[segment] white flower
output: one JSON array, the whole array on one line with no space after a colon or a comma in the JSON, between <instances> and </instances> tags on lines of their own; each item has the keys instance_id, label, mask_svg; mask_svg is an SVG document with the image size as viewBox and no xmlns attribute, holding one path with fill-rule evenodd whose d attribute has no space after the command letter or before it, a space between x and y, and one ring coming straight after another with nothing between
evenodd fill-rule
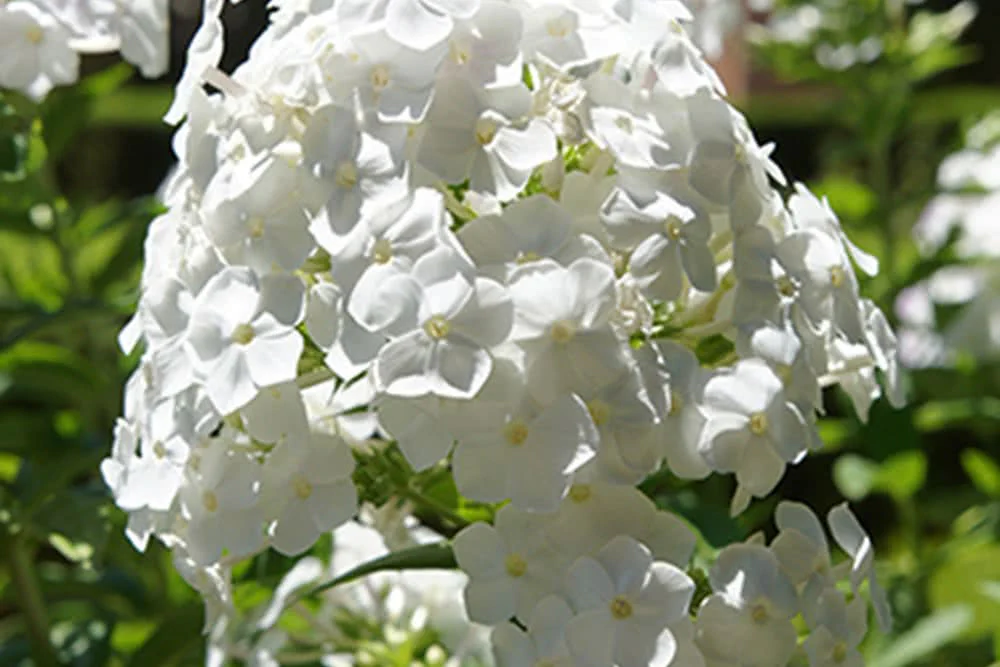
<instances>
[{"instance_id":1,"label":"white flower","mask_svg":"<svg viewBox=\"0 0 1000 667\"><path fill-rule=\"evenodd\" d=\"M544 596L557 592L562 571L552 567L555 559L543 529L545 516L518 512L508 505L497 513L494 527L478 522L462 530L453 540L454 555L459 566L470 578L463 595L469 619L480 623L497 624L515 616L528 619L537 604Z\"/></svg>"},{"instance_id":2,"label":"white flower","mask_svg":"<svg viewBox=\"0 0 1000 667\"><path fill-rule=\"evenodd\" d=\"M667 464L673 473L682 479L701 479L710 474L711 469L699 450L699 437L705 420L696 403L696 398L700 395L703 383L707 376L693 353L683 345L669 341L657 341L654 345L658 359L657 364L662 370L664 387L669 392L666 408L661 415L661 424L663 449Z\"/></svg>"},{"instance_id":3,"label":"white flower","mask_svg":"<svg viewBox=\"0 0 1000 667\"><path fill-rule=\"evenodd\" d=\"M462 435L453 456L452 467L456 485L463 496L486 502L498 502L509 498L514 508L550 513L555 509L568 490L572 474L593 457L598 437L584 404L577 396L566 395L547 406L540 407L527 397L507 412L497 412L493 419L483 421L482 430Z\"/></svg>"},{"instance_id":4,"label":"white flower","mask_svg":"<svg viewBox=\"0 0 1000 667\"><path fill-rule=\"evenodd\" d=\"M261 492L263 501L276 518L271 534L271 545L279 552L288 555L298 554L311 547L319 536L335 528L353 516L357 509L357 493L351 478L354 462L347 444L340 438L314 433L303 442L280 444L268 455L263 488Z\"/></svg>"},{"instance_id":5,"label":"white flower","mask_svg":"<svg viewBox=\"0 0 1000 667\"><path fill-rule=\"evenodd\" d=\"M515 307L515 319L510 338L525 350L530 391L542 400L549 400L568 390L584 387L597 388L615 380L625 362L623 351L609 323L614 310L616 297L614 274L610 267L589 258L582 258L563 268L551 260L540 260L522 267L511 276L509 291Z\"/></svg>"},{"instance_id":6,"label":"white flower","mask_svg":"<svg viewBox=\"0 0 1000 667\"><path fill-rule=\"evenodd\" d=\"M115 427L115 439L113 445L112 457L101 461L101 471L105 481L114 493L116 505L129 512L147 508L155 512L163 512L170 508L182 483L184 467L189 453L189 445L180 437L175 435L164 441L159 440L152 442L148 438L141 441L141 457L137 452L137 434L133 426L120 418Z\"/></svg>"},{"instance_id":7,"label":"white flower","mask_svg":"<svg viewBox=\"0 0 1000 667\"><path fill-rule=\"evenodd\" d=\"M655 200L641 206L632 201L626 192L619 190L614 192L603 210L603 217L612 244L618 249L630 251L629 270L636 278L644 293L651 298L664 301L675 300L681 295L685 276L694 288L709 293L716 288L716 264L707 244L712 232L711 223L708 216L662 193L656 193Z\"/></svg>"},{"instance_id":8,"label":"white flower","mask_svg":"<svg viewBox=\"0 0 1000 667\"><path fill-rule=\"evenodd\" d=\"M572 565L566 576L566 591L576 613L566 626L566 643L575 660L581 665L597 667L641 667L651 664L670 664L678 646L667 626L686 617L694 591L694 582L675 566L661 562L654 562L649 549L630 537L616 537L600 550L595 557L582 556Z\"/></svg>"},{"instance_id":9,"label":"white flower","mask_svg":"<svg viewBox=\"0 0 1000 667\"><path fill-rule=\"evenodd\" d=\"M656 468L662 457L662 452L656 437L659 433L654 427L657 420L657 414L647 395L639 369L633 366L623 368L617 379L597 389L581 390L579 396L584 402L599 435L600 445L595 463L598 469L597 476L629 484L638 483Z\"/></svg>"},{"instance_id":10,"label":"white flower","mask_svg":"<svg viewBox=\"0 0 1000 667\"><path fill-rule=\"evenodd\" d=\"M447 39L453 28L455 19L469 19L479 10L480 0L388 0L386 11L386 31L390 37L403 45L416 50L425 50Z\"/></svg>"},{"instance_id":11,"label":"white flower","mask_svg":"<svg viewBox=\"0 0 1000 667\"><path fill-rule=\"evenodd\" d=\"M189 327L188 342L209 397L220 413L228 414L250 402L261 388L294 380L299 357L304 346L301 336L294 328L303 316L303 286L296 277L274 275L259 279L246 267L228 267L211 279L196 299Z\"/></svg>"},{"instance_id":12,"label":"white flower","mask_svg":"<svg viewBox=\"0 0 1000 667\"><path fill-rule=\"evenodd\" d=\"M206 195L205 230L209 237L233 263L247 264L261 276L277 269L291 271L299 268L309 254L314 244L308 228L309 218L298 186L299 174L281 158L269 158L254 166L249 159L237 166L231 184L221 179L214 181Z\"/></svg>"},{"instance_id":13,"label":"white flower","mask_svg":"<svg viewBox=\"0 0 1000 667\"><path fill-rule=\"evenodd\" d=\"M512 200L528 181L533 169L556 157L555 134L542 119L524 119L531 109L531 93L523 84L501 88L484 89L461 77L444 77L436 84L435 101L426 118L426 126L416 157L419 163L447 182L458 183L468 178L471 190L493 194L503 201Z\"/></svg>"},{"instance_id":14,"label":"white flower","mask_svg":"<svg viewBox=\"0 0 1000 667\"><path fill-rule=\"evenodd\" d=\"M313 112L302 138L304 162L332 184L329 200L325 204L327 220L334 233L343 234L353 228L365 207L378 202L380 198L399 199L402 193L401 174L403 164L397 160L406 136L401 126L389 127L380 124L372 118L366 119L368 123L360 123L358 111L352 107L324 106Z\"/></svg>"},{"instance_id":15,"label":"white flower","mask_svg":"<svg viewBox=\"0 0 1000 667\"><path fill-rule=\"evenodd\" d=\"M551 517L546 529L552 542L561 546L566 555L561 562L564 569L573 561L573 555L594 554L616 536L626 535L639 541L649 548L656 559L684 568L693 554L696 542L694 534L679 518L668 512L658 510L653 502L634 487L601 481L580 481L573 484L555 515Z\"/></svg>"},{"instance_id":16,"label":"white flower","mask_svg":"<svg viewBox=\"0 0 1000 667\"><path fill-rule=\"evenodd\" d=\"M784 501L779 503L775 513L775 520L779 533L770 547L781 565L782 569L792 582L798 586L818 577L823 587L833 582L829 549L824 531L818 518L809 507L801 503Z\"/></svg>"},{"instance_id":17,"label":"white flower","mask_svg":"<svg viewBox=\"0 0 1000 667\"><path fill-rule=\"evenodd\" d=\"M858 647L867 629L865 602L859 597L848 603L839 589L829 587L819 597L816 609L810 620L813 629L802 645L809 657L810 667L862 667L865 663Z\"/></svg>"},{"instance_id":18,"label":"white flower","mask_svg":"<svg viewBox=\"0 0 1000 667\"><path fill-rule=\"evenodd\" d=\"M375 111L379 120L386 123L398 122L413 123L423 120L433 95L435 73L445 53L444 42L422 51L408 48L390 37L383 29L356 33L321 63L325 82L335 103L349 106L357 94L364 107Z\"/></svg>"},{"instance_id":19,"label":"white flower","mask_svg":"<svg viewBox=\"0 0 1000 667\"><path fill-rule=\"evenodd\" d=\"M710 582L714 593L703 601L698 612L696 624L698 645L711 665L713 661L760 667L768 667L787 664L796 647L797 633L790 619L798 613L796 590L781 571L773 554L760 545L733 545L723 549L710 572Z\"/></svg>"},{"instance_id":20,"label":"white flower","mask_svg":"<svg viewBox=\"0 0 1000 667\"><path fill-rule=\"evenodd\" d=\"M516 267L544 258L549 258L565 266L582 257L607 260L606 254L592 238L576 234L573 217L562 205L546 195L533 195L513 202L498 214L481 216L464 225L457 235L472 260L479 266L506 265L509 273Z\"/></svg>"},{"instance_id":21,"label":"white flower","mask_svg":"<svg viewBox=\"0 0 1000 667\"><path fill-rule=\"evenodd\" d=\"M587 79L584 86L587 95L585 117L588 131L597 145L612 154L622 166L638 168L662 169L670 165L671 153L661 129L655 120L640 111L633 102L634 91L623 82L607 74L597 73Z\"/></svg>"},{"instance_id":22,"label":"white flower","mask_svg":"<svg viewBox=\"0 0 1000 667\"><path fill-rule=\"evenodd\" d=\"M73 83L78 77L79 57L70 46L71 35L56 19L34 4L25 0L15 0L0 7L0 41L4 46L4 56L0 63L0 86L15 89L37 100L42 98L55 86Z\"/></svg>"},{"instance_id":23,"label":"white flower","mask_svg":"<svg viewBox=\"0 0 1000 667\"><path fill-rule=\"evenodd\" d=\"M399 396L419 396L427 394L455 398L471 398L480 390L492 371L493 361L488 349L506 340L512 321L512 311L510 299L501 285L489 279L475 277L459 255L444 245L418 259L410 273L385 276L381 273L367 272L355 287L349 305L349 313L363 326L372 332L384 332L392 339L380 349L372 367L372 380L377 391Z\"/></svg>"},{"instance_id":24,"label":"white flower","mask_svg":"<svg viewBox=\"0 0 1000 667\"><path fill-rule=\"evenodd\" d=\"M526 665L548 665L552 667L574 667L575 663L570 656L564 638L565 626L573 616L573 612L563 599L553 595L542 599L535 607L527 624L529 631L525 632L509 622L494 629L491 637L494 653L498 667L522 667Z\"/></svg>"},{"instance_id":25,"label":"white flower","mask_svg":"<svg viewBox=\"0 0 1000 667\"><path fill-rule=\"evenodd\" d=\"M459 75L478 83L504 86L516 83L521 80L522 72L520 54L520 46L523 23L521 15L517 8L501 0L481 0L479 9L472 17L456 22L448 41L448 53L439 73L444 76Z\"/></svg>"},{"instance_id":26,"label":"white flower","mask_svg":"<svg viewBox=\"0 0 1000 667\"><path fill-rule=\"evenodd\" d=\"M850 578L852 589L857 595L861 582L867 579L869 584L869 595L880 629L887 633L892 627L892 614L885 591L880 585L876 576L874 562L874 548L871 540L845 502L844 503L831 509L827 516L827 523L836 542L852 559Z\"/></svg>"},{"instance_id":27,"label":"white flower","mask_svg":"<svg viewBox=\"0 0 1000 667\"><path fill-rule=\"evenodd\" d=\"M200 565L207 565L217 561L225 549L236 556L249 554L262 545L264 538L264 512L258 501L257 479L259 474L259 464L241 452L230 451L225 442L212 442L205 451L200 451L193 456L193 475L180 490L180 503L187 525L185 533L185 547L193 560Z\"/></svg>"},{"instance_id":28,"label":"white flower","mask_svg":"<svg viewBox=\"0 0 1000 667\"><path fill-rule=\"evenodd\" d=\"M808 436L805 422L799 410L785 398L781 379L760 359L747 359L739 362L732 368L715 374L706 380L698 407L706 419L698 450L715 470L735 473L739 487L754 496L763 497L775 487L783 474L787 463L797 463L804 455L808 447ZM734 499L734 512L739 513L746 506Z\"/></svg>"}]
</instances>

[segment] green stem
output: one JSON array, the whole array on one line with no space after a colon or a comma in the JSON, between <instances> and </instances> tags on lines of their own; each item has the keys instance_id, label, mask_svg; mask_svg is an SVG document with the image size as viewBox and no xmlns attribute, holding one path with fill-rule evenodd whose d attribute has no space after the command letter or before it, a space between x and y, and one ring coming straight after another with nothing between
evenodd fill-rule
<instances>
[{"instance_id":1,"label":"green stem","mask_svg":"<svg viewBox=\"0 0 1000 667\"><path fill-rule=\"evenodd\" d=\"M28 637L36 665L40 667L57 667L60 663L49 638L49 625L44 601L28 547L22 536L8 536L4 541L10 575L21 609L26 621Z\"/></svg>"},{"instance_id":2,"label":"green stem","mask_svg":"<svg viewBox=\"0 0 1000 667\"><path fill-rule=\"evenodd\" d=\"M455 525L456 528L461 529L471 524L467 519L408 485L399 487L399 495L411 501L418 506L430 511L444 518Z\"/></svg>"}]
</instances>

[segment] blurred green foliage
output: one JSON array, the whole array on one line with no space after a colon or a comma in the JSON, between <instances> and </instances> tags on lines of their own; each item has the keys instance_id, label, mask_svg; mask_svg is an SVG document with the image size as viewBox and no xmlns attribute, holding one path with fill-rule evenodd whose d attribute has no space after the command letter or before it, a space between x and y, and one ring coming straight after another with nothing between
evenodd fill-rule
<instances>
[{"instance_id":1,"label":"blurred green foliage","mask_svg":"<svg viewBox=\"0 0 1000 667\"><path fill-rule=\"evenodd\" d=\"M158 127L169 89L126 87L131 72L119 65L56 92L39 106L8 92L0 95L0 634L0 665L181 665L203 661L202 604L175 572L168 554L154 543L141 555L123 538L124 516L112 507L96 469L110 448L111 427L120 410L121 388L136 359L122 357L114 341L135 304L144 235L159 207L153 198L94 200L86 191L68 196L61 187L60 168L72 147L98 125ZM911 405L900 412L876 403L866 424L856 419L842 394L831 393L821 430L827 448L791 471L775 498L755 504L738 522L728 518L729 479L684 484L664 474L648 479L642 490L697 525L703 537L698 556L759 530L772 531L770 515L780 496L805 501L822 512L846 496L873 532L897 623L890 637L871 633L865 651L873 667L989 665L1000 653L1000 368L969 363L956 370L929 370L909 375ZM882 272L863 287L889 315L899 289L929 274L948 257L921 258L908 232L934 190L935 165L955 147L962 126L1000 105L1000 89L940 84L940 75L977 57L975 50L959 45L963 17L956 13L941 16L891 0L813 0L830 19L804 43L757 45L760 64L791 87L749 99L747 114L761 137L790 128L807 131L818 169L808 185L829 198L852 239L881 258ZM403 486L435 515L479 519L490 509L463 503L447 475L429 475ZM236 572L236 606L256 605L268 595L258 582L273 582L288 570L291 560L264 553ZM841 69L822 68L813 56L820 45L858 44L874 35L882 46L876 59ZM366 470L391 478L398 470L367 465Z\"/></svg>"}]
</instances>

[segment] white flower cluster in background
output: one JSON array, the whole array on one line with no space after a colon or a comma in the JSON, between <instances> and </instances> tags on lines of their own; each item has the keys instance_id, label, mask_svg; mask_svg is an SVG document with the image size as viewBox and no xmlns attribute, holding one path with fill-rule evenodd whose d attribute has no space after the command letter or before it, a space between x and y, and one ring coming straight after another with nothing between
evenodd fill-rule
<instances>
[{"instance_id":1,"label":"white flower cluster in background","mask_svg":"<svg viewBox=\"0 0 1000 667\"><path fill-rule=\"evenodd\" d=\"M886 50L885 35L878 32L880 22L869 19L867 23L858 23L864 12L881 11L893 12L905 6L922 6L926 0L904 0L894 3L882 3L859 12L856 0L788 0L783 4L768 0L750 0L758 3L761 10L770 10L765 23L750 26L746 32L750 40L758 44L785 44L809 48L816 63L827 70L842 71L871 64L883 57ZM918 11L910 24L906 42L898 46L911 55L920 54L936 41L954 42L968 27L978 12L978 5L971 0L961 0L945 12L935 13ZM856 34L859 28L865 31L872 30L877 31L863 36Z\"/></svg>"},{"instance_id":2,"label":"white flower cluster in background","mask_svg":"<svg viewBox=\"0 0 1000 667\"><path fill-rule=\"evenodd\" d=\"M119 52L124 59L138 67L144 76L154 78L163 74L168 67L168 0L8 0L0 3L0 86L16 90L36 100L44 98L53 87L72 84L78 79L81 54Z\"/></svg>"},{"instance_id":3,"label":"white flower cluster in background","mask_svg":"<svg viewBox=\"0 0 1000 667\"><path fill-rule=\"evenodd\" d=\"M404 512L379 510L364 506L358 519L345 523L332 533L333 549L330 558L311 556L300 559L275 587L273 596L248 611L235 625L232 615L214 627L208 641L207 667L221 667L236 659L257 667L277 667L285 664L320 663L327 667L378 667L393 663L417 667L454 667L492 664L488 628L470 622L462 609L462 593L467 578L462 572L442 570L379 572L324 592L313 605L296 601L310 587L344 574L373 559L410 546L441 542L442 536L419 524ZM310 641L316 648L296 646L298 638L279 622L284 613L311 628ZM228 597L230 590L226 588L219 592ZM219 600L224 605L232 603L228 598Z\"/></svg>"},{"instance_id":4,"label":"white flower cluster in background","mask_svg":"<svg viewBox=\"0 0 1000 667\"><path fill-rule=\"evenodd\" d=\"M947 158L938 169L938 185L941 191L928 205L914 229L914 237L923 257L932 258L947 250L952 258L928 278L902 290L894 308L902 326L899 338L899 356L904 365L915 368L948 366L955 363L958 354L965 354L978 361L987 362L1000 358L1000 237L997 233L997 220L1000 215L1000 113L988 116L968 131L965 148ZM955 310L942 322L938 310Z\"/></svg>"},{"instance_id":5,"label":"white flower cluster in background","mask_svg":"<svg viewBox=\"0 0 1000 667\"><path fill-rule=\"evenodd\" d=\"M839 592L820 523L804 508L779 512L779 527L799 549L749 543L724 550L711 575L711 593L692 610L696 585L686 572L696 539L680 518L658 508L634 486L659 470L687 479L734 476L733 515L773 491L789 467L822 445L815 426L823 387L840 384L863 416L884 387L893 403L901 402L894 335L876 306L859 295L855 266L874 275L878 262L849 242L829 206L798 185L785 201L783 175L723 94L722 85L683 28L691 13L676 1L401 0L312 2L280 1L247 60L228 76L216 68L223 41L210 1L169 118L187 118L173 141L180 165L161 193L169 210L150 227L138 314L121 335L124 349L143 349L103 472L139 549L153 536L172 549L180 570L207 598L211 626L227 623L226 587L232 566L269 548L293 557L357 514L356 479L394 443L414 472L447 470L462 498L499 509L494 523L476 522L455 537L455 557L470 579L464 595L470 619L495 626L492 645L504 665L783 665L798 647L791 619L800 614L813 632L802 646L815 666L855 661L865 614ZM889 616L874 578L871 543L846 508L828 517L833 537L851 557L850 586L867 585L883 622ZM733 629L754 637L761 654L750 663L734 653Z\"/></svg>"}]
</instances>

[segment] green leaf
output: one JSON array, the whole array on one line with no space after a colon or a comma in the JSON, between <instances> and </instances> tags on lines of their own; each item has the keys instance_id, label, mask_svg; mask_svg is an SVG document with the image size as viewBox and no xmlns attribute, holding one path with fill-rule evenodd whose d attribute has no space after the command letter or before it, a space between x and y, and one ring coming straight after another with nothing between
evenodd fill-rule
<instances>
[{"instance_id":1,"label":"green leaf","mask_svg":"<svg viewBox=\"0 0 1000 667\"><path fill-rule=\"evenodd\" d=\"M917 493L922 487L926 479L927 467L926 455L920 449L894 455L880 465L875 484L878 489L885 491L898 500L907 500Z\"/></svg>"},{"instance_id":2,"label":"green leaf","mask_svg":"<svg viewBox=\"0 0 1000 667\"><path fill-rule=\"evenodd\" d=\"M45 139L53 159L59 159L72 144L74 140L91 121L97 100L110 95L121 87L131 78L133 70L128 64L123 63L104 69L82 80L76 85L54 89L47 97L40 110L45 130Z\"/></svg>"},{"instance_id":3,"label":"green leaf","mask_svg":"<svg viewBox=\"0 0 1000 667\"><path fill-rule=\"evenodd\" d=\"M990 636L1000 630L1000 602L992 597L990 588L983 585L1000 580L1000 544L981 544L952 552L951 557L931 575L927 591L931 608L940 611L959 605L967 606L972 613L972 619L962 630L963 638L970 640Z\"/></svg>"},{"instance_id":4,"label":"green leaf","mask_svg":"<svg viewBox=\"0 0 1000 667\"><path fill-rule=\"evenodd\" d=\"M934 431L946 429L958 423L968 424L974 420L981 421L986 420L1000 423L1000 399L987 396L978 396L974 397L951 400L929 402L921 406L914 414L914 421L917 428L922 431Z\"/></svg>"},{"instance_id":5,"label":"green leaf","mask_svg":"<svg viewBox=\"0 0 1000 667\"><path fill-rule=\"evenodd\" d=\"M831 175L811 187L818 196L826 196L829 200L832 209L839 215L846 218L858 220L864 218L872 212L877 204L877 197L873 190L866 185L850 177L839 175Z\"/></svg>"},{"instance_id":6,"label":"green leaf","mask_svg":"<svg viewBox=\"0 0 1000 667\"><path fill-rule=\"evenodd\" d=\"M958 605L946 609L942 609L920 620L909 630L894 641L873 659L868 662L869 667L903 667L910 665L927 656L945 645L958 639L973 620L973 612L968 606Z\"/></svg>"},{"instance_id":7,"label":"green leaf","mask_svg":"<svg viewBox=\"0 0 1000 667\"><path fill-rule=\"evenodd\" d=\"M310 589L296 598L296 600L316 595L331 588L348 583L377 572L389 570L444 569L456 569L457 564L450 544L442 542L417 546L393 552L362 564L331 580Z\"/></svg>"},{"instance_id":8,"label":"green leaf","mask_svg":"<svg viewBox=\"0 0 1000 667\"><path fill-rule=\"evenodd\" d=\"M720 361L733 352L734 348L733 342L721 334L717 334L700 340L696 346L695 353L700 362L709 366Z\"/></svg>"},{"instance_id":9,"label":"green leaf","mask_svg":"<svg viewBox=\"0 0 1000 667\"><path fill-rule=\"evenodd\" d=\"M190 664L181 660L186 658L191 650L199 647L203 644L202 629L204 615L203 602L194 602L174 608L160 623L157 629L131 657L126 667L161 667L171 665Z\"/></svg>"},{"instance_id":10,"label":"green leaf","mask_svg":"<svg viewBox=\"0 0 1000 667\"><path fill-rule=\"evenodd\" d=\"M879 467L876 463L854 454L845 454L837 459L833 468L833 480L841 494L849 500L857 501L866 497L874 489L879 473Z\"/></svg>"},{"instance_id":11,"label":"green leaf","mask_svg":"<svg viewBox=\"0 0 1000 667\"><path fill-rule=\"evenodd\" d=\"M961 455L961 464L978 490L987 495L994 498L1000 498L1000 466L988 455L978 449L965 449Z\"/></svg>"}]
</instances>

